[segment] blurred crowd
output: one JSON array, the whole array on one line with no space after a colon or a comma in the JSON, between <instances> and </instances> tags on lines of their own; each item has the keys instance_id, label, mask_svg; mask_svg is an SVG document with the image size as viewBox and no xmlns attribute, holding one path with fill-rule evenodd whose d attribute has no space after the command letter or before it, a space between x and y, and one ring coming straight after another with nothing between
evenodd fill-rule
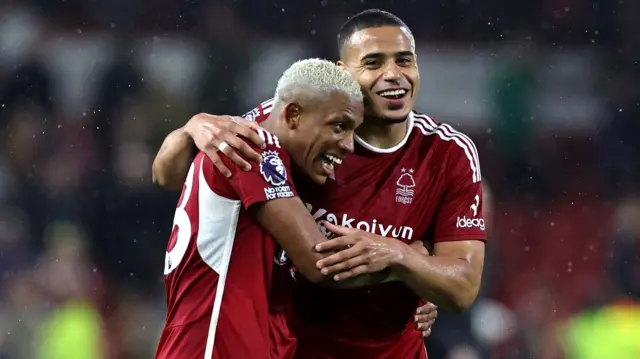
<instances>
[{"instance_id":1,"label":"blurred crowd","mask_svg":"<svg viewBox=\"0 0 640 359\"><path fill-rule=\"evenodd\" d=\"M378 7L394 12L408 23L417 39L423 86L417 109L466 131L476 142L484 168L489 238L482 294L471 312L456 317L442 312L426 345L432 359L461 358L540 359L640 358L640 346L633 344L640 334L640 119L640 33L636 29L640 8L638 1L547 0L512 2L503 0L471 1L238 1L0 0L0 206L0 359L152 358L164 317L163 258L178 193L167 192L151 184L151 163L164 136L199 112L243 114L271 95L281 71L298 58L316 56L336 59L334 35L347 16L365 8Z\"/></svg>"}]
</instances>

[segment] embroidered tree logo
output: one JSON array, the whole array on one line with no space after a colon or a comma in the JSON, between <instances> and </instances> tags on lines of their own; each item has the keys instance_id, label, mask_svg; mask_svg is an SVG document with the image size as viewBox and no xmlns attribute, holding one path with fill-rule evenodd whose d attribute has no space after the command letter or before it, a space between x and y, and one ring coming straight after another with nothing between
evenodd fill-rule
<instances>
[{"instance_id":1,"label":"embroidered tree logo","mask_svg":"<svg viewBox=\"0 0 640 359\"><path fill-rule=\"evenodd\" d=\"M399 178L397 182L398 187L396 193L397 195L402 196L409 197L413 196L414 192L411 188L415 187L415 183L414 179L412 175L413 170L409 170L408 174L403 168L402 170L403 174Z\"/></svg>"}]
</instances>

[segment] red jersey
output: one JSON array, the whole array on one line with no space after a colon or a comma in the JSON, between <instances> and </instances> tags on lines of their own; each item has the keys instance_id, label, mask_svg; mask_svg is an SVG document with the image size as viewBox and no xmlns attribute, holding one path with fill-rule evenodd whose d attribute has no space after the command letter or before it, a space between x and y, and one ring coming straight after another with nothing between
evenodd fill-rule
<instances>
[{"instance_id":1,"label":"red jersey","mask_svg":"<svg viewBox=\"0 0 640 359\"><path fill-rule=\"evenodd\" d=\"M259 134L266 139L267 147L262 154L263 160L249 172L239 170L225 159L226 165L234 171L232 178L226 178L215 169L211 160L201 153L196 156L190 169L175 213L173 229L167 249L164 272L167 292L167 315L156 356L157 359L234 359L271 359L271 346L269 304L276 246L273 240L260 225L249 216L247 209L255 203L297 196L290 179L289 157L281 148L275 136L260 130Z\"/></svg>"},{"instance_id":2,"label":"red jersey","mask_svg":"<svg viewBox=\"0 0 640 359\"><path fill-rule=\"evenodd\" d=\"M408 131L401 143L391 149L377 149L357 137L355 153L349 156L336 168L335 181L329 181L323 186L317 186L302 178L295 180L301 197L316 220L357 228L387 237L393 237L408 243L419 240L432 244L439 242L462 240L485 240L486 236L482 211L482 190L480 169L476 147L468 137L445 124L438 123L427 116L412 112L407 120ZM423 341L412 320L420 300L410 289L400 282L391 282L365 288L348 290L330 290L311 284L299 275L294 284L294 296L292 324L298 340L297 359L366 359L392 359L426 358ZM266 117L273 103L268 100L250 114L259 121Z\"/></svg>"}]
</instances>

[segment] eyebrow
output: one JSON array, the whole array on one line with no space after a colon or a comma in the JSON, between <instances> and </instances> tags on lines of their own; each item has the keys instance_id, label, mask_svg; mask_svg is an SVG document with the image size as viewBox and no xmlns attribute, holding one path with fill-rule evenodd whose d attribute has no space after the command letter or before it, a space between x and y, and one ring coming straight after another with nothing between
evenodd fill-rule
<instances>
[{"instance_id":1,"label":"eyebrow","mask_svg":"<svg viewBox=\"0 0 640 359\"><path fill-rule=\"evenodd\" d=\"M374 52L376 53L371 53L367 54L361 58L361 61L372 59L380 58L385 56L387 55L381 52ZM393 57L401 57L408 56L412 57L416 55L411 51L400 51L395 53L394 53Z\"/></svg>"},{"instance_id":2,"label":"eyebrow","mask_svg":"<svg viewBox=\"0 0 640 359\"><path fill-rule=\"evenodd\" d=\"M345 115L344 117L343 115L343 120L348 123L350 124L348 125L355 129L357 121L353 118L353 117Z\"/></svg>"},{"instance_id":3,"label":"eyebrow","mask_svg":"<svg viewBox=\"0 0 640 359\"><path fill-rule=\"evenodd\" d=\"M357 122L355 119L347 115L341 115L333 119L333 122L341 122L348 123L353 127L355 127L355 125Z\"/></svg>"}]
</instances>

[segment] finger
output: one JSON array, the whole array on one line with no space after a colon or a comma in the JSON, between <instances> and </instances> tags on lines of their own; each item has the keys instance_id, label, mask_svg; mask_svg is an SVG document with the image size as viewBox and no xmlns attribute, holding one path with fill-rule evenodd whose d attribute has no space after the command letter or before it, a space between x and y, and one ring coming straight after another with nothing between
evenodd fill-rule
<instances>
[{"instance_id":1,"label":"finger","mask_svg":"<svg viewBox=\"0 0 640 359\"><path fill-rule=\"evenodd\" d=\"M355 245L357 242L357 238L350 236L343 236L341 237L333 238L333 239L319 243L314 247L317 252L323 252L329 250L338 250L344 247L351 246Z\"/></svg>"},{"instance_id":2,"label":"finger","mask_svg":"<svg viewBox=\"0 0 640 359\"><path fill-rule=\"evenodd\" d=\"M256 151L246 142L242 133L236 134L232 129L232 132L224 135L223 138L228 141L231 146L238 150L241 156L237 156L241 158L244 157L243 162L245 157L246 158L251 161L258 163L262 160L262 156ZM254 131L249 131L254 135L259 137Z\"/></svg>"},{"instance_id":3,"label":"finger","mask_svg":"<svg viewBox=\"0 0 640 359\"><path fill-rule=\"evenodd\" d=\"M333 277L335 281L340 281L345 280L365 274L371 272L369 266L367 265L359 265L347 271L345 271L335 275Z\"/></svg>"},{"instance_id":4,"label":"finger","mask_svg":"<svg viewBox=\"0 0 640 359\"><path fill-rule=\"evenodd\" d=\"M340 226L333 224L329 222L324 222L324 227L328 230L337 235L342 236L350 234L358 231L357 229Z\"/></svg>"},{"instance_id":5,"label":"finger","mask_svg":"<svg viewBox=\"0 0 640 359\"><path fill-rule=\"evenodd\" d=\"M434 320L437 318L437 310L436 312L432 312L428 314L425 314L427 318L429 321Z\"/></svg>"},{"instance_id":6,"label":"finger","mask_svg":"<svg viewBox=\"0 0 640 359\"><path fill-rule=\"evenodd\" d=\"M419 315L415 315L414 318L414 322L419 324L422 323L426 323L434 319L431 315L423 314Z\"/></svg>"},{"instance_id":7,"label":"finger","mask_svg":"<svg viewBox=\"0 0 640 359\"><path fill-rule=\"evenodd\" d=\"M432 327L432 326L434 323L434 321L429 321L425 322L415 323L415 328L418 330L423 331L427 330Z\"/></svg>"},{"instance_id":8,"label":"finger","mask_svg":"<svg viewBox=\"0 0 640 359\"><path fill-rule=\"evenodd\" d=\"M252 129L255 130L260 129L265 130L255 121L247 120L240 116L229 116L233 122Z\"/></svg>"},{"instance_id":9,"label":"finger","mask_svg":"<svg viewBox=\"0 0 640 359\"><path fill-rule=\"evenodd\" d=\"M198 131L191 134L196 146L200 151L204 152L210 149L217 149L218 141L219 140L218 135L221 132L218 128L207 122L202 124L198 129Z\"/></svg>"},{"instance_id":10,"label":"finger","mask_svg":"<svg viewBox=\"0 0 640 359\"><path fill-rule=\"evenodd\" d=\"M355 259L353 258L364 257L357 247L352 247L336 253L335 253L316 262L316 266L320 269L322 273L327 274L334 273L337 271L348 269L353 267L353 265L349 266L349 264L355 263L351 260ZM363 263L363 258L362 258L356 263L358 264Z\"/></svg>"},{"instance_id":11,"label":"finger","mask_svg":"<svg viewBox=\"0 0 640 359\"><path fill-rule=\"evenodd\" d=\"M356 268L363 266L368 266L370 262L369 259L364 256L358 256L337 264L330 266L325 267L321 269L321 273L326 274L324 275L336 274L340 277L343 277L343 272L352 271ZM355 274L363 274L359 272ZM361 271L364 268L360 268Z\"/></svg>"},{"instance_id":12,"label":"finger","mask_svg":"<svg viewBox=\"0 0 640 359\"><path fill-rule=\"evenodd\" d=\"M437 306L432 303L428 302L427 303L417 308L416 313L417 314L426 314L431 312L437 310Z\"/></svg>"},{"instance_id":13,"label":"finger","mask_svg":"<svg viewBox=\"0 0 640 359\"><path fill-rule=\"evenodd\" d=\"M214 165L224 176L228 178L232 175L231 171L227 168L219 156L217 150L215 151L208 150L203 152L210 158Z\"/></svg>"},{"instance_id":14,"label":"finger","mask_svg":"<svg viewBox=\"0 0 640 359\"><path fill-rule=\"evenodd\" d=\"M422 337L425 338L429 337L430 336L432 332L431 328L426 329L428 330L422 331Z\"/></svg>"},{"instance_id":15,"label":"finger","mask_svg":"<svg viewBox=\"0 0 640 359\"><path fill-rule=\"evenodd\" d=\"M418 314L414 316L414 322L426 322L435 321L437 317L437 312L431 312L427 314Z\"/></svg>"},{"instance_id":16,"label":"finger","mask_svg":"<svg viewBox=\"0 0 640 359\"><path fill-rule=\"evenodd\" d=\"M241 148L244 146L249 147L244 141L244 140L238 137L231 133L227 133L222 135L223 141L230 145L224 147L222 152L232 161L240 168L246 171L251 170L251 164L248 162L237 153L236 149ZM257 153L255 154L260 157Z\"/></svg>"},{"instance_id":17,"label":"finger","mask_svg":"<svg viewBox=\"0 0 640 359\"><path fill-rule=\"evenodd\" d=\"M256 130L261 128L253 122L244 120L240 118L240 120L233 120L233 122L230 126L230 130L236 134L241 136L249 140L259 147L263 149L265 148L265 143L264 139L260 137ZM231 119L237 119L236 117Z\"/></svg>"}]
</instances>

